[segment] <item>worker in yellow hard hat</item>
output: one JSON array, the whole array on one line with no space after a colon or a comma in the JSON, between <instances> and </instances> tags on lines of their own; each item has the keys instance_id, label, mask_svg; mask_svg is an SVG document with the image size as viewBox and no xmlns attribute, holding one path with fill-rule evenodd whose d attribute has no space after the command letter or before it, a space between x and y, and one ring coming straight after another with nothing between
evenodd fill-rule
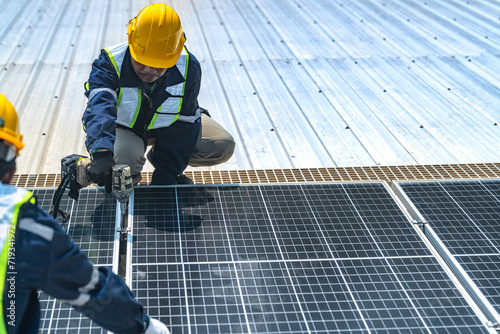
<instances>
[{"instance_id":1,"label":"worker in yellow hard hat","mask_svg":"<svg viewBox=\"0 0 500 334\"><path fill-rule=\"evenodd\" d=\"M170 7L162 3L155 3L144 8L128 24L128 41L102 50L99 58L94 61L85 92L88 103L82 119L87 136L85 144L92 159L88 172L91 179L99 185L105 185L107 192L111 192L111 169L114 164L125 164L130 166L135 185L141 178L140 173L146 161L145 155L148 145L153 146L146 156L154 167L152 184L162 185L192 183L183 173L187 166L210 166L225 162L232 156L235 145L233 138L223 127L213 120L205 109L199 107L198 101L201 79L201 67L194 55L187 50L185 43L186 39L178 14Z\"/></svg>"},{"instance_id":2,"label":"worker in yellow hard hat","mask_svg":"<svg viewBox=\"0 0 500 334\"><path fill-rule=\"evenodd\" d=\"M144 311L142 305L135 299L124 281L108 268L94 266L73 242L70 237L52 217L36 204L36 199L30 191L14 187L9 185L15 172L16 158L23 147L22 136L19 131L17 114L13 106L4 96L0 94L0 180L0 262L0 333L37 333L40 320L40 311L37 290L42 290L58 300L62 300L89 317L97 324L115 333L169 334L167 327L157 319L150 318Z\"/></svg>"},{"instance_id":3,"label":"worker in yellow hard hat","mask_svg":"<svg viewBox=\"0 0 500 334\"><path fill-rule=\"evenodd\" d=\"M0 94L0 176L8 176L12 177L15 171L15 160L20 150L24 147L24 143L22 141L22 136L19 132L17 113L11 103L4 96ZM7 175L8 171L11 175Z\"/></svg>"}]
</instances>

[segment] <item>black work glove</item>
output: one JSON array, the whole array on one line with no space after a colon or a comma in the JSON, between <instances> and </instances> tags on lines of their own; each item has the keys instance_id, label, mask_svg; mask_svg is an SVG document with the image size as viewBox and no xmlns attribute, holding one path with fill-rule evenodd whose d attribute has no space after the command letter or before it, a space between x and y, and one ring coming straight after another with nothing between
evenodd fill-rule
<instances>
[{"instance_id":1,"label":"black work glove","mask_svg":"<svg viewBox=\"0 0 500 334\"><path fill-rule=\"evenodd\" d=\"M111 193L112 189L112 169L115 164L113 157L113 153L110 151L99 151L92 154L92 160L89 166L87 171L88 175L92 181L98 184L98 186L105 186L106 193Z\"/></svg>"}]
</instances>

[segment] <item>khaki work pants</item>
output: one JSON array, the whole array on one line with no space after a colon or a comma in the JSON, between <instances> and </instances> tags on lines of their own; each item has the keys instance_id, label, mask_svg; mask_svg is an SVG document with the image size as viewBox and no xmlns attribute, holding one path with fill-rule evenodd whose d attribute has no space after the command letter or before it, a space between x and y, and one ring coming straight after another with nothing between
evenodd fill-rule
<instances>
[{"instance_id":1,"label":"khaki work pants","mask_svg":"<svg viewBox=\"0 0 500 334\"><path fill-rule=\"evenodd\" d=\"M230 159L234 152L235 144L233 137L219 124L207 115L201 114L201 130L188 164L193 167L207 166L211 166L223 163ZM140 174L146 161L144 143L142 139L133 132L127 129L116 127L116 138L114 148L114 159L117 164L126 164L130 166L132 175L134 179L135 184L139 182L140 178ZM154 145L155 141L153 137L153 140L148 141L148 145Z\"/></svg>"}]
</instances>

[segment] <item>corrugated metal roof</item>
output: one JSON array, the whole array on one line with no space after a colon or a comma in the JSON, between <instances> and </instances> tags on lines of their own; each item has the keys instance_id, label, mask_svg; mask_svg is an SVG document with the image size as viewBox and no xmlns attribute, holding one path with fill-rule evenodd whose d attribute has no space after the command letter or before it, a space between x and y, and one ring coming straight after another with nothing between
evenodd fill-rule
<instances>
[{"instance_id":1,"label":"corrugated metal roof","mask_svg":"<svg viewBox=\"0 0 500 334\"><path fill-rule=\"evenodd\" d=\"M221 170L286 168L498 162L500 138L500 55L500 0L455 0L437 1L406 0L306 1L281 0L186 0L166 2L179 13L187 38L186 45L202 63L203 75L200 104L234 135L237 145L234 157L226 164L202 170ZM20 113L22 130L27 144L18 161L18 173L59 173L61 157L74 153L86 154L80 118L86 103L82 87L88 76L92 62L98 55L100 49L126 40L127 21L151 1L96 0L86 1L2 0L0 7L0 91L12 101Z\"/></svg>"}]
</instances>

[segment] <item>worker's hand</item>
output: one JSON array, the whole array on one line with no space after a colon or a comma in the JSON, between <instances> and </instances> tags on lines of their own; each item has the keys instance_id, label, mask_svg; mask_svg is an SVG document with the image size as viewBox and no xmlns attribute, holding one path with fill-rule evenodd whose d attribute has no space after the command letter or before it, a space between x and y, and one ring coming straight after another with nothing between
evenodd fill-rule
<instances>
[{"instance_id":1,"label":"worker's hand","mask_svg":"<svg viewBox=\"0 0 500 334\"><path fill-rule=\"evenodd\" d=\"M108 151L97 151L92 154L92 160L89 166L87 171L88 175L92 181L96 183L100 186L104 186L107 193L111 193L112 189L112 169L115 164L112 151L106 150Z\"/></svg>"},{"instance_id":2,"label":"worker's hand","mask_svg":"<svg viewBox=\"0 0 500 334\"><path fill-rule=\"evenodd\" d=\"M146 329L145 334L170 334L170 332L166 326L166 325L161 322L157 319L149 318L149 324L147 328Z\"/></svg>"}]
</instances>

